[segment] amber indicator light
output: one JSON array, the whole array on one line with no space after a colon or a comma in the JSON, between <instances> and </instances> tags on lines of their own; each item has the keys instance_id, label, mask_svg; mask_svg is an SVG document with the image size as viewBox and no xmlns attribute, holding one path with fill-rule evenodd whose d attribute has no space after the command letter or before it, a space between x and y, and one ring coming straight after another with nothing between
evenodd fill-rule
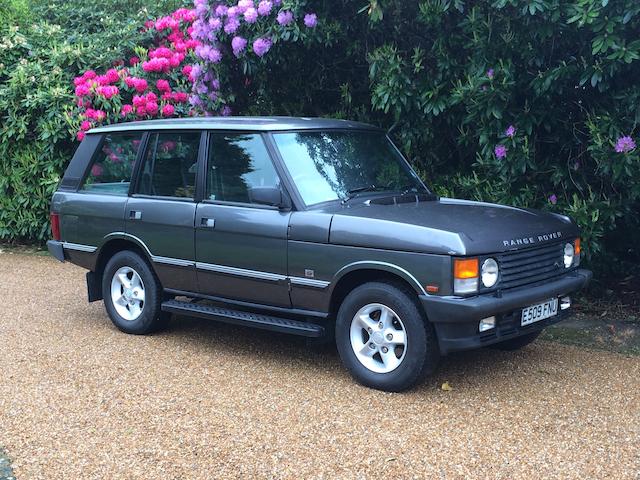
<instances>
[{"instance_id":1,"label":"amber indicator light","mask_svg":"<svg viewBox=\"0 0 640 480\"><path fill-rule=\"evenodd\" d=\"M454 277L457 279L467 279L474 278L478 277L478 258L472 258L470 259L454 259Z\"/></svg>"}]
</instances>

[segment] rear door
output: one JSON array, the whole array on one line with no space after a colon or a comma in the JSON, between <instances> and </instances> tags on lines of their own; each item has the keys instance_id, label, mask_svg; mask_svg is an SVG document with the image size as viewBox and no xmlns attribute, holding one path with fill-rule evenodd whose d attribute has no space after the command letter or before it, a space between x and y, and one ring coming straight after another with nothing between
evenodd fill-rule
<instances>
[{"instance_id":1,"label":"rear door","mask_svg":"<svg viewBox=\"0 0 640 480\"><path fill-rule=\"evenodd\" d=\"M164 288L185 291L194 291L196 287L194 235L196 180L203 133L196 131L161 131L149 133L144 154L138 170L137 182L133 194L128 200L125 212L126 233L139 239L147 248L151 256L156 271Z\"/></svg>"},{"instance_id":2,"label":"rear door","mask_svg":"<svg viewBox=\"0 0 640 480\"><path fill-rule=\"evenodd\" d=\"M290 212L281 212L277 208L254 203L251 199L251 189L259 187L276 187L283 188L261 135L257 133L211 132L209 138L204 200L198 204L195 223L196 227L196 261L199 292L214 296L275 306L290 307L287 274L287 234Z\"/></svg>"}]
</instances>

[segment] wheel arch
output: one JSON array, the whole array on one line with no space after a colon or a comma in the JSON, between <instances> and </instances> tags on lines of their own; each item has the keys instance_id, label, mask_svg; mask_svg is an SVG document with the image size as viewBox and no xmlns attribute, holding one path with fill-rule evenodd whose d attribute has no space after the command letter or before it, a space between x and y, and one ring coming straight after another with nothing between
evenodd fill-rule
<instances>
[{"instance_id":1,"label":"wheel arch","mask_svg":"<svg viewBox=\"0 0 640 480\"><path fill-rule=\"evenodd\" d=\"M335 318L340 305L349 292L358 286L368 282L377 281L382 281L400 284L409 290L414 292L417 300L417 296L426 294L425 290L415 277L401 267L385 262L367 261L369 262L356 262L346 266L339 270L331 283L329 294L329 314Z\"/></svg>"},{"instance_id":2,"label":"wheel arch","mask_svg":"<svg viewBox=\"0 0 640 480\"><path fill-rule=\"evenodd\" d=\"M136 252L146 259L151 269L155 272L150 252L144 243L136 237L122 232L111 234L105 237L105 240L96 253L96 259L94 267L90 274L93 278L89 282L89 297L98 300L102 298L102 277L105 266L111 257L115 254L121 251L128 250Z\"/></svg>"}]
</instances>

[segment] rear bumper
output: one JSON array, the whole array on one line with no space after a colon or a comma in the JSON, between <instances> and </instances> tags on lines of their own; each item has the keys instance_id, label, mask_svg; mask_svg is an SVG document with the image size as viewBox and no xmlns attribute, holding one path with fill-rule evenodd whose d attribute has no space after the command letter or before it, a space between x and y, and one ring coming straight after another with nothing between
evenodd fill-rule
<instances>
[{"instance_id":1,"label":"rear bumper","mask_svg":"<svg viewBox=\"0 0 640 480\"><path fill-rule=\"evenodd\" d=\"M451 297L441 297L425 295L419 296L428 318L435 326L438 336L441 353L445 354L453 351L477 348L540 330L549 325L561 321L569 315L569 310L561 311L555 317L523 327L520 326L520 315L522 308L556 297L565 296L586 287L593 274L586 269L578 269L556 280L543 285L521 289L511 292L490 294L467 298ZM481 334L478 330L478 321L491 316L496 316L496 328Z\"/></svg>"},{"instance_id":2,"label":"rear bumper","mask_svg":"<svg viewBox=\"0 0 640 480\"><path fill-rule=\"evenodd\" d=\"M47 243L47 247L50 254L59 261L64 262L65 260L63 245L63 242L53 240L49 240Z\"/></svg>"}]
</instances>

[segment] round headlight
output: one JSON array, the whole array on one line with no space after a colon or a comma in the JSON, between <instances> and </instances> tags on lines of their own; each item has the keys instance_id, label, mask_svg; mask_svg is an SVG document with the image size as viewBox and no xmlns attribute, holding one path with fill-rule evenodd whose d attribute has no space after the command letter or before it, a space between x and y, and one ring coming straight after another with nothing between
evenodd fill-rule
<instances>
[{"instance_id":1,"label":"round headlight","mask_svg":"<svg viewBox=\"0 0 640 480\"><path fill-rule=\"evenodd\" d=\"M565 268L569 268L572 266L574 259L574 247L572 243L567 243L564 247L564 264Z\"/></svg>"},{"instance_id":2,"label":"round headlight","mask_svg":"<svg viewBox=\"0 0 640 480\"><path fill-rule=\"evenodd\" d=\"M497 262L492 258L487 258L483 263L481 269L481 278L483 286L488 288L493 287L496 283L498 279L498 274L499 270Z\"/></svg>"}]
</instances>

